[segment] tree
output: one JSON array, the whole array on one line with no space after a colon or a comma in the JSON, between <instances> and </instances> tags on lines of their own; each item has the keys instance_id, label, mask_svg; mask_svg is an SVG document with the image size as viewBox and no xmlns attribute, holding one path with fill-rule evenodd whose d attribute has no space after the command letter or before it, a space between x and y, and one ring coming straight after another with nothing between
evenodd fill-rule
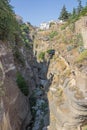
<instances>
[{"instance_id":1,"label":"tree","mask_svg":"<svg viewBox=\"0 0 87 130\"><path fill-rule=\"evenodd\" d=\"M68 20L69 16L69 14L67 10L66 9L65 5L64 5L60 13L59 19L64 21Z\"/></svg>"},{"instance_id":2,"label":"tree","mask_svg":"<svg viewBox=\"0 0 87 130\"><path fill-rule=\"evenodd\" d=\"M87 6L87 0L86 2L86 8Z\"/></svg>"},{"instance_id":3,"label":"tree","mask_svg":"<svg viewBox=\"0 0 87 130\"><path fill-rule=\"evenodd\" d=\"M81 0L77 0L78 2L78 6L77 11L78 15L82 10L83 6L82 8L82 4Z\"/></svg>"},{"instance_id":4,"label":"tree","mask_svg":"<svg viewBox=\"0 0 87 130\"><path fill-rule=\"evenodd\" d=\"M74 17L77 13L75 8L73 8L72 16L73 15Z\"/></svg>"}]
</instances>

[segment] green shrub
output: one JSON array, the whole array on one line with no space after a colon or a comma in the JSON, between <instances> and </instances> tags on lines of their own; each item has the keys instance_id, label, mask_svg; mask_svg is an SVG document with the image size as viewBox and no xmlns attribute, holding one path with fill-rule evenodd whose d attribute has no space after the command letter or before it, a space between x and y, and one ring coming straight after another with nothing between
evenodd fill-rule
<instances>
[{"instance_id":1,"label":"green shrub","mask_svg":"<svg viewBox=\"0 0 87 130\"><path fill-rule=\"evenodd\" d=\"M32 45L30 42L32 41L29 36L29 26L25 24L23 24L20 26L21 30L21 37L23 44L24 42L25 47L29 48L33 46Z\"/></svg>"},{"instance_id":2,"label":"green shrub","mask_svg":"<svg viewBox=\"0 0 87 130\"><path fill-rule=\"evenodd\" d=\"M78 62L78 63L83 61L83 60L87 59L87 50L85 50L78 56L80 57L78 57L76 62Z\"/></svg>"},{"instance_id":3,"label":"green shrub","mask_svg":"<svg viewBox=\"0 0 87 130\"><path fill-rule=\"evenodd\" d=\"M53 22L51 22L50 25L50 27L56 24Z\"/></svg>"},{"instance_id":4,"label":"green shrub","mask_svg":"<svg viewBox=\"0 0 87 130\"><path fill-rule=\"evenodd\" d=\"M55 50L54 49L50 49L46 51L48 52L46 53L53 55L55 54Z\"/></svg>"},{"instance_id":5,"label":"green shrub","mask_svg":"<svg viewBox=\"0 0 87 130\"><path fill-rule=\"evenodd\" d=\"M68 26L66 22L65 24L61 26L61 30L67 29L65 28Z\"/></svg>"},{"instance_id":6,"label":"green shrub","mask_svg":"<svg viewBox=\"0 0 87 130\"><path fill-rule=\"evenodd\" d=\"M45 52L41 52L39 55L39 59L44 60L45 56Z\"/></svg>"},{"instance_id":7,"label":"green shrub","mask_svg":"<svg viewBox=\"0 0 87 130\"><path fill-rule=\"evenodd\" d=\"M68 47L67 45L67 51L71 51L74 47L73 45L69 45Z\"/></svg>"},{"instance_id":8,"label":"green shrub","mask_svg":"<svg viewBox=\"0 0 87 130\"><path fill-rule=\"evenodd\" d=\"M75 47L81 47L82 46L83 48L83 39L81 34L78 34L76 35L71 39L72 43L72 45L73 43Z\"/></svg>"},{"instance_id":9,"label":"green shrub","mask_svg":"<svg viewBox=\"0 0 87 130\"><path fill-rule=\"evenodd\" d=\"M71 23L69 27L72 32L76 31L75 30L75 23Z\"/></svg>"},{"instance_id":10,"label":"green shrub","mask_svg":"<svg viewBox=\"0 0 87 130\"><path fill-rule=\"evenodd\" d=\"M15 60L17 60L17 62L24 66L25 65L25 61L23 56L21 52L19 52L19 51L15 46L14 50L15 50L13 55L14 55Z\"/></svg>"},{"instance_id":11,"label":"green shrub","mask_svg":"<svg viewBox=\"0 0 87 130\"><path fill-rule=\"evenodd\" d=\"M78 52L81 53L85 50L83 46L81 46L78 48Z\"/></svg>"},{"instance_id":12,"label":"green shrub","mask_svg":"<svg viewBox=\"0 0 87 130\"><path fill-rule=\"evenodd\" d=\"M22 35L24 35L25 37L26 34L23 30Z\"/></svg>"},{"instance_id":13,"label":"green shrub","mask_svg":"<svg viewBox=\"0 0 87 130\"><path fill-rule=\"evenodd\" d=\"M21 74L22 73L17 72L17 77L16 81L22 93L26 96L30 93L29 92L27 84L25 80Z\"/></svg>"},{"instance_id":14,"label":"green shrub","mask_svg":"<svg viewBox=\"0 0 87 130\"><path fill-rule=\"evenodd\" d=\"M50 53L52 49L48 49L50 50L47 50L48 55Z\"/></svg>"},{"instance_id":15,"label":"green shrub","mask_svg":"<svg viewBox=\"0 0 87 130\"><path fill-rule=\"evenodd\" d=\"M26 32L24 33L29 33L29 29L28 25L24 24L22 24L21 27L21 31Z\"/></svg>"},{"instance_id":16,"label":"green shrub","mask_svg":"<svg viewBox=\"0 0 87 130\"><path fill-rule=\"evenodd\" d=\"M71 15L68 20L68 24L74 23L79 19L79 15L78 15L74 14L76 15Z\"/></svg>"},{"instance_id":17,"label":"green shrub","mask_svg":"<svg viewBox=\"0 0 87 130\"><path fill-rule=\"evenodd\" d=\"M80 16L84 16L87 15L87 6L85 7L84 7L80 13Z\"/></svg>"},{"instance_id":18,"label":"green shrub","mask_svg":"<svg viewBox=\"0 0 87 130\"><path fill-rule=\"evenodd\" d=\"M78 46L83 46L83 39L81 34L77 34L77 42Z\"/></svg>"},{"instance_id":19,"label":"green shrub","mask_svg":"<svg viewBox=\"0 0 87 130\"><path fill-rule=\"evenodd\" d=\"M49 35L50 39L51 39L58 35L58 32L56 31L52 31Z\"/></svg>"}]
</instances>

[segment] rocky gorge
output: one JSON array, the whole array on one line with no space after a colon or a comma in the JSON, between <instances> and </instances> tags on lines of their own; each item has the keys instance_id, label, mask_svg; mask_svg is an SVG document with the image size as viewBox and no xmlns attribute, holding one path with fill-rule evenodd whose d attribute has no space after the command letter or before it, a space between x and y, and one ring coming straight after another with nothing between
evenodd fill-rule
<instances>
[{"instance_id":1,"label":"rocky gorge","mask_svg":"<svg viewBox=\"0 0 87 130\"><path fill-rule=\"evenodd\" d=\"M38 30L29 24L26 24L29 30L26 36L29 40L29 44L22 43L17 40L13 45L8 42L4 42L0 41L0 130L86 130L87 128L87 47L87 39L86 41L87 27L86 25L87 21L87 17L83 17L83 18L79 20L74 24L73 23L63 29L65 24L54 24L47 30ZM23 86L27 86L27 90L24 88L20 88L20 78ZM25 33L22 34L25 35Z\"/></svg>"}]
</instances>

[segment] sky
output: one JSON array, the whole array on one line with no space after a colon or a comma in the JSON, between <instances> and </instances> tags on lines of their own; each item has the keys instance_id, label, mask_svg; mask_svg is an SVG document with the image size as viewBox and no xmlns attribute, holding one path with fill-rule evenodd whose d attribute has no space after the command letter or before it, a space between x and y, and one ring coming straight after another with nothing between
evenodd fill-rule
<instances>
[{"instance_id":1,"label":"sky","mask_svg":"<svg viewBox=\"0 0 87 130\"><path fill-rule=\"evenodd\" d=\"M42 22L46 22L52 20L57 20L60 14L60 12L64 4L65 4L66 7L69 12L71 12L73 8L73 7L77 7L78 3L77 0L11 0L11 3L10 3L13 7L13 11L14 9L15 13L23 17L24 22L29 22L33 25L35 26L39 26ZM82 3L84 6L87 0L82 0Z\"/></svg>"}]
</instances>

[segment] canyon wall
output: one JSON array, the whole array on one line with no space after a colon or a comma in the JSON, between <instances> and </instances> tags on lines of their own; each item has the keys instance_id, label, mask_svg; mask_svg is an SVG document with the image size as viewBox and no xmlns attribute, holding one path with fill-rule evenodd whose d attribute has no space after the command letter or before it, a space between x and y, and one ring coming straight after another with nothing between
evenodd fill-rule
<instances>
[{"instance_id":1,"label":"canyon wall","mask_svg":"<svg viewBox=\"0 0 87 130\"><path fill-rule=\"evenodd\" d=\"M86 41L86 35L87 29L85 24L84 26L84 21L86 21L87 17L85 17L75 23L75 31L72 30L71 25L63 30L61 29L62 25L54 25L48 30L34 30L29 34L27 36L31 42L29 44L19 43L15 42L15 43L4 42L0 41L0 130L58 130L85 130L87 127L87 74ZM26 97L19 88L17 82L17 73L20 73L25 80L28 87L28 93ZM82 33L83 43L81 47L78 42L82 42L81 36L78 39L78 33ZM81 52L78 50L82 49ZM84 56L81 54L85 54Z\"/></svg>"},{"instance_id":2,"label":"canyon wall","mask_svg":"<svg viewBox=\"0 0 87 130\"><path fill-rule=\"evenodd\" d=\"M22 94L19 89L16 82L16 71L17 73L16 67L14 63L14 60L11 48L10 49L10 44L8 43L4 43L0 41L0 130L19 130L23 121L25 120L27 115L31 118L31 114L29 112L29 106L27 97Z\"/></svg>"},{"instance_id":3,"label":"canyon wall","mask_svg":"<svg viewBox=\"0 0 87 130\"><path fill-rule=\"evenodd\" d=\"M45 30L39 31L38 30L37 36L35 40L34 51L36 55L38 62L41 63L41 62L44 64L41 70L42 73L46 72L46 73L43 84L45 92L47 95L48 103L49 115L49 125L45 128L42 129L45 130L86 130L87 126L87 58L82 57L82 53L87 50L84 50L80 53L78 48L83 47L86 49L86 43L85 39L87 39L86 36L87 29L85 23L87 19L87 17L85 17L75 23L75 32L73 32L71 28L73 26L68 27L64 30L62 32L61 28L62 24L59 28L59 25L58 28L54 26L54 30L51 27L49 30L43 31ZM57 35L54 36L50 38L50 35L54 33L52 31L57 31ZM79 32L81 35L82 33L82 37L78 40L77 41ZM83 38L83 43L80 47L79 42L81 42L81 38ZM82 61L77 62L79 58L80 56ZM82 28L84 28L84 35L82 32ZM44 54L43 58L40 54ZM45 70L44 68L45 65Z\"/></svg>"},{"instance_id":4,"label":"canyon wall","mask_svg":"<svg viewBox=\"0 0 87 130\"><path fill-rule=\"evenodd\" d=\"M80 20L79 20L75 23L75 27L76 33L81 33L83 40L84 44L84 48L86 48L87 50L87 16L83 16L85 17L80 18Z\"/></svg>"}]
</instances>

